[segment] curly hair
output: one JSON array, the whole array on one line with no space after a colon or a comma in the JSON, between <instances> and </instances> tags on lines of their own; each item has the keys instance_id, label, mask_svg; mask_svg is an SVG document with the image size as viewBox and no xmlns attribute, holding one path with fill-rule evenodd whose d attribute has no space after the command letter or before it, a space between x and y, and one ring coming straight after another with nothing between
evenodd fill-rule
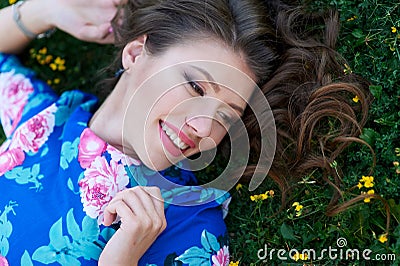
<instances>
[{"instance_id":1,"label":"curly hair","mask_svg":"<svg viewBox=\"0 0 400 266\"><path fill-rule=\"evenodd\" d=\"M152 55L160 54L173 45L198 38L212 38L223 42L231 47L233 51L243 53L248 65L256 75L257 81L271 108L276 128L276 149L274 158L270 169L248 165L243 176L244 180L257 171L268 171L268 175L278 184L282 192L282 206L286 201L286 194L297 181L316 169L321 169L324 180L335 188L332 198L327 210L327 215L333 215L343 209L337 204L341 194L341 181L337 169L333 169L331 165L344 149L353 142L363 142L358 138L367 119L368 109L371 99L368 88L368 82L352 73L344 73L345 61L336 50L335 46L339 31L338 12L309 13L295 1L265 0L216 0L210 1L188 0L150 0L144 1L130 0L124 10L124 23L116 30L117 46L121 50L109 70L114 71L121 67L121 57L122 49L126 44L144 34L148 36L145 49ZM250 136L251 156L256 159L262 152L261 133L259 122L252 110L248 106L243 117L247 132ZM118 76L103 82L102 86L108 94L118 81ZM360 104L353 104L351 100L356 95Z\"/></svg>"},{"instance_id":2,"label":"curly hair","mask_svg":"<svg viewBox=\"0 0 400 266\"><path fill-rule=\"evenodd\" d=\"M273 19L279 46L279 64L269 80L263 85L262 89L270 105L275 119L277 139L274 161L268 174L279 186L283 193L282 204L286 199L286 194L299 180L317 169L321 170L323 179L335 189L327 209L327 215L335 215L356 201L363 199L363 196L356 200L339 205L338 201L342 195L341 186L340 170L332 165L345 148L355 141L369 146L359 138L368 116L368 108L372 99L367 81L353 73L344 71L346 62L342 56L337 52L335 47L339 32L339 20L337 11L330 10L320 13L308 13L304 7L294 7L279 1L265 1L270 10L269 14ZM257 126L252 116L245 114L246 124L251 126L251 130L257 130ZM253 141L253 149L257 154L260 144ZM356 95L360 102L356 105L352 100ZM255 168L250 166L248 173L252 172Z\"/></svg>"}]
</instances>

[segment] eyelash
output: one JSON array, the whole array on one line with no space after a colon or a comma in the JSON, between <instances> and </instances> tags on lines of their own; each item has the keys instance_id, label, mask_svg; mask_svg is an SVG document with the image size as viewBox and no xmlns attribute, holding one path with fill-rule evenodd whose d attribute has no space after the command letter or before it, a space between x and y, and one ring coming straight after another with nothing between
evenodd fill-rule
<instances>
[{"instance_id":1,"label":"eyelash","mask_svg":"<svg viewBox=\"0 0 400 266\"><path fill-rule=\"evenodd\" d=\"M204 90L202 87L195 82L193 81L189 81L188 83L195 92L201 96L204 96L205 95Z\"/></svg>"},{"instance_id":2,"label":"eyelash","mask_svg":"<svg viewBox=\"0 0 400 266\"><path fill-rule=\"evenodd\" d=\"M205 95L205 91L197 82L193 81L193 77L192 79L185 71L184 73L184 77L191 88L195 93L201 96L203 96Z\"/></svg>"}]
</instances>

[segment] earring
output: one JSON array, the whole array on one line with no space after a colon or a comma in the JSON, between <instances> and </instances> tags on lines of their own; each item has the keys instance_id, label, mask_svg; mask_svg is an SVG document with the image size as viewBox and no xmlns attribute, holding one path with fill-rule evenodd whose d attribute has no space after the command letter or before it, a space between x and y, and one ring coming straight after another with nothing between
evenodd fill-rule
<instances>
[{"instance_id":1,"label":"earring","mask_svg":"<svg viewBox=\"0 0 400 266\"><path fill-rule=\"evenodd\" d=\"M124 73L126 69L122 68L119 69L115 72L114 77L119 77Z\"/></svg>"}]
</instances>

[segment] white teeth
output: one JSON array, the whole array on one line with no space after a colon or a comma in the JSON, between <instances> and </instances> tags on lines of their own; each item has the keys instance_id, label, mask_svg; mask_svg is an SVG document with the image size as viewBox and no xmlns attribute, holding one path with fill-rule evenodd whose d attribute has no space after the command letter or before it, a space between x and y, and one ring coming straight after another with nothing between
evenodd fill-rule
<instances>
[{"instance_id":1,"label":"white teeth","mask_svg":"<svg viewBox=\"0 0 400 266\"><path fill-rule=\"evenodd\" d=\"M175 145L176 146L181 149L185 149L189 147L188 145L183 142L173 130L168 127L165 123L161 123L161 126L163 130Z\"/></svg>"}]
</instances>

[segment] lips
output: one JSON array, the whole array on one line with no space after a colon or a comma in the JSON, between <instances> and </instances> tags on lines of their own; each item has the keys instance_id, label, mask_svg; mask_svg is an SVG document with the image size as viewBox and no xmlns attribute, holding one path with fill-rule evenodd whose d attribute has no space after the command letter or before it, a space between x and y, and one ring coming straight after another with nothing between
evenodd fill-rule
<instances>
[{"instance_id":1,"label":"lips","mask_svg":"<svg viewBox=\"0 0 400 266\"><path fill-rule=\"evenodd\" d=\"M189 139L182 131L180 131L174 126L164 121L160 121L159 125L160 127L160 136L164 146L169 153L176 157L180 156L185 150L189 148L189 147L194 148L195 146L194 142Z\"/></svg>"}]
</instances>

